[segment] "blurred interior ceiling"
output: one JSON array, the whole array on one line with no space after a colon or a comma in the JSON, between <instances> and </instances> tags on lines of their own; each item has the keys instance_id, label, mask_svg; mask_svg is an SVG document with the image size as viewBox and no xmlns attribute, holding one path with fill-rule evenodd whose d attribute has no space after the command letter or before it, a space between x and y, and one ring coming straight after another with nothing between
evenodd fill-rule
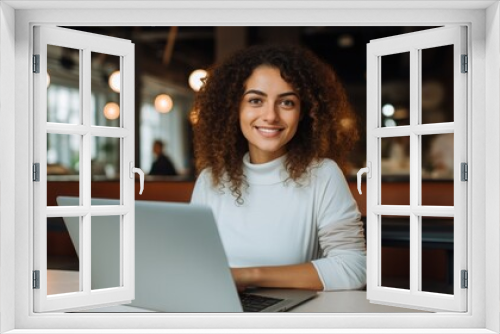
<instances>
[{"instance_id":1,"label":"blurred interior ceiling","mask_svg":"<svg viewBox=\"0 0 500 334\"><path fill-rule=\"evenodd\" d=\"M182 86L186 86L189 74L194 70L200 68L206 68L235 51L250 45L275 43L300 44L312 50L321 58L333 66L344 83L350 86L364 85L366 68L366 45L371 40L431 28L433 27L379 27L321 26L299 27L292 26L282 27L226 27L190 26L172 27L159 26L151 27L145 26L125 27L121 26L81 27L73 27L68 28L131 40L135 45L136 55L136 72L145 75L151 76L163 81Z\"/></svg>"}]
</instances>

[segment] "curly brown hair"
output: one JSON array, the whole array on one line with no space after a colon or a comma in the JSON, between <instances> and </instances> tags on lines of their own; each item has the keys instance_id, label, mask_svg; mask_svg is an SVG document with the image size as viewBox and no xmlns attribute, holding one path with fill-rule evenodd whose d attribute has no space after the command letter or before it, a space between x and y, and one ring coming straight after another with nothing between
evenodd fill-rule
<instances>
[{"instance_id":1,"label":"curly brown hair","mask_svg":"<svg viewBox=\"0 0 500 334\"><path fill-rule=\"evenodd\" d=\"M334 159L345 172L346 156L359 138L357 127L357 119L349 103L343 86L333 69L328 65L317 58L312 52L297 46L253 46L236 53L221 63L210 68L204 84L195 98L194 109L197 113L197 120L193 127L194 133L194 148L197 172L210 168L213 185L221 189L227 186L239 204L243 203L242 194L243 188L248 186L243 171L243 157L248 150L248 143L241 131L239 120L239 108L244 93L246 80L250 77L255 68L264 65L279 69L282 78L294 88L300 99L300 108L302 116L295 135L286 145L287 155L285 165L291 179L296 181L305 173L312 162L324 158Z\"/></svg>"}]
</instances>

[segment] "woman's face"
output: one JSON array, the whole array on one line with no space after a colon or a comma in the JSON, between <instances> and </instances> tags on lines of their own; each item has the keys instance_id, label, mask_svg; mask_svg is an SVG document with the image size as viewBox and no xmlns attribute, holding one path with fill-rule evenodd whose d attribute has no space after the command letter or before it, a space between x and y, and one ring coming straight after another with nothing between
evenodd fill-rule
<instances>
[{"instance_id":1,"label":"woman's face","mask_svg":"<svg viewBox=\"0 0 500 334\"><path fill-rule=\"evenodd\" d=\"M250 162L258 164L271 161L286 153L286 145L296 133L300 117L300 101L298 95L294 90L291 85L282 79L278 68L266 66L258 66L245 83L245 90L240 105L239 113L241 130L249 145Z\"/></svg>"}]
</instances>

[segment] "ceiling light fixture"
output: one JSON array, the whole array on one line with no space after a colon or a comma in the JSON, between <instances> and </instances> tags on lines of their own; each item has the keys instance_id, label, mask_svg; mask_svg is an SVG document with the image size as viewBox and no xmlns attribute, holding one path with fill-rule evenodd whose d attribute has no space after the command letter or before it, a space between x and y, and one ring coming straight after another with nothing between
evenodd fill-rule
<instances>
[{"instance_id":1,"label":"ceiling light fixture","mask_svg":"<svg viewBox=\"0 0 500 334\"><path fill-rule=\"evenodd\" d=\"M120 72L119 70L115 70L110 76L108 80L108 83L110 87L114 92L119 93L120 93L121 80L120 76Z\"/></svg>"},{"instance_id":2,"label":"ceiling light fixture","mask_svg":"<svg viewBox=\"0 0 500 334\"><path fill-rule=\"evenodd\" d=\"M196 92L198 92L203 85L202 79L206 77L207 76L207 72L205 70L201 69L197 69L190 74L189 79L189 86Z\"/></svg>"},{"instance_id":3,"label":"ceiling light fixture","mask_svg":"<svg viewBox=\"0 0 500 334\"><path fill-rule=\"evenodd\" d=\"M108 102L104 107L103 112L105 117L110 120L114 120L118 118L120 115L120 108L118 104L114 102Z\"/></svg>"},{"instance_id":4,"label":"ceiling light fixture","mask_svg":"<svg viewBox=\"0 0 500 334\"><path fill-rule=\"evenodd\" d=\"M160 112L161 113L167 113L171 111L173 107L173 101L171 97L169 95L165 94L160 94L155 98L154 103L156 111Z\"/></svg>"},{"instance_id":5,"label":"ceiling light fixture","mask_svg":"<svg viewBox=\"0 0 500 334\"><path fill-rule=\"evenodd\" d=\"M198 123L199 119L199 110L195 109L194 109L190 111L189 115L189 119L192 125L196 125Z\"/></svg>"},{"instance_id":6,"label":"ceiling light fixture","mask_svg":"<svg viewBox=\"0 0 500 334\"><path fill-rule=\"evenodd\" d=\"M382 113L384 116L389 117L393 116L395 112L395 109L393 105L391 104L385 104L382 108Z\"/></svg>"},{"instance_id":7,"label":"ceiling light fixture","mask_svg":"<svg viewBox=\"0 0 500 334\"><path fill-rule=\"evenodd\" d=\"M339 36L337 42L339 47L344 48L349 48L353 46L354 44L354 38L349 34L343 34Z\"/></svg>"},{"instance_id":8,"label":"ceiling light fixture","mask_svg":"<svg viewBox=\"0 0 500 334\"><path fill-rule=\"evenodd\" d=\"M397 122L396 124L395 120L391 119L386 119L384 122L385 127L393 127L397 126Z\"/></svg>"}]
</instances>

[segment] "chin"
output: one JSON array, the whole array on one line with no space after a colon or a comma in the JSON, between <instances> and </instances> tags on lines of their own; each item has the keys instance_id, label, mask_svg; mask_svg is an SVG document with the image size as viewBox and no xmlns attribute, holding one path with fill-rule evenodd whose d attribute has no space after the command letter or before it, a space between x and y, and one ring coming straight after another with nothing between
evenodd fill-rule
<instances>
[{"instance_id":1,"label":"chin","mask_svg":"<svg viewBox=\"0 0 500 334\"><path fill-rule=\"evenodd\" d=\"M272 147L261 145L263 146L256 146L257 149L262 152L268 154L274 154L281 150L281 147Z\"/></svg>"}]
</instances>

